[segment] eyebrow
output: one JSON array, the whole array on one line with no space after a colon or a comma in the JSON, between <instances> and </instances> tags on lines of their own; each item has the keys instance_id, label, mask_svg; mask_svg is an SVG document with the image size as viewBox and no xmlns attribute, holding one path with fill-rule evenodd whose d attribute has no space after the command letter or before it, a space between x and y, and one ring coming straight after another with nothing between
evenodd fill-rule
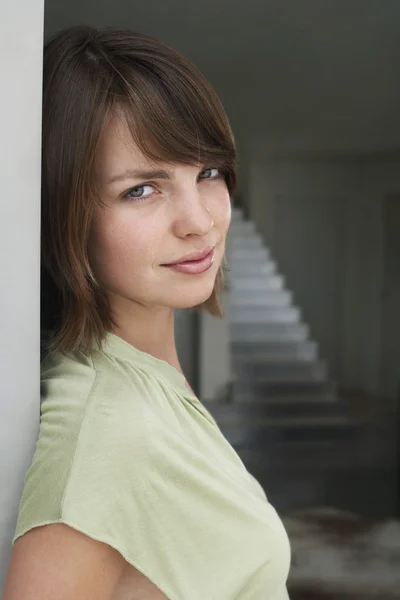
<instances>
[{"instance_id":1,"label":"eyebrow","mask_svg":"<svg viewBox=\"0 0 400 600\"><path fill-rule=\"evenodd\" d=\"M137 179L141 180L152 179L172 179L173 177L172 173L167 170L141 170L129 169L123 173L113 176L107 180L107 185L111 184L118 181L123 181L129 179Z\"/></svg>"}]
</instances>

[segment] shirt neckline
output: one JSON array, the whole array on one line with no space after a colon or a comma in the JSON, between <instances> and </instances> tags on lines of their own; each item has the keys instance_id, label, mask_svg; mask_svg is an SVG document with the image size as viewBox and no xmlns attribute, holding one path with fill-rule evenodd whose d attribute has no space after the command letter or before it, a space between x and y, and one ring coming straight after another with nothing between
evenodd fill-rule
<instances>
[{"instance_id":1,"label":"shirt neckline","mask_svg":"<svg viewBox=\"0 0 400 600\"><path fill-rule=\"evenodd\" d=\"M143 366L146 370L150 371L168 381L174 387L178 387L185 396L192 398L196 397L187 386L185 376L174 367L165 361L140 350L117 335L111 332L107 332L102 342L102 346L101 350L105 353L130 363L136 366ZM94 348L100 349L95 343Z\"/></svg>"}]
</instances>

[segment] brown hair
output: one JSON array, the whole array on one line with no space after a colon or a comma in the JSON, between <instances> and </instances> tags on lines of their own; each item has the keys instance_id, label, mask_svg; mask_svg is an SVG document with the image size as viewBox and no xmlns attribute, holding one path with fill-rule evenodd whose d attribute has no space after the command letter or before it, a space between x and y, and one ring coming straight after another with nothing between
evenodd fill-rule
<instances>
[{"instance_id":1,"label":"brown hair","mask_svg":"<svg viewBox=\"0 0 400 600\"><path fill-rule=\"evenodd\" d=\"M42 199L42 329L53 333L47 349L66 352L79 349L86 353L94 339L99 344L114 323L107 298L97 282L88 258L88 241L93 211L101 202L96 189L96 151L103 131L116 109L121 109L127 119L135 143L150 160L192 164L205 164L222 168L230 195L234 192L236 181L236 157L234 141L227 117L215 92L198 69L174 50L149 36L122 29L112 28L97 30L83 25L62 30L46 43L44 53ZM218 273L212 295L202 306L212 314L221 315L220 294L224 284L224 265Z\"/></svg>"}]
</instances>

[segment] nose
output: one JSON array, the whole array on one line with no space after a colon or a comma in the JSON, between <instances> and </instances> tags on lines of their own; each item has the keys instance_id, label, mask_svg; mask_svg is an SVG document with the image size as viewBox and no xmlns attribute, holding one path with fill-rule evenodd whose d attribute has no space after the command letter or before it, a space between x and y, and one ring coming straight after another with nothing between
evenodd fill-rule
<instances>
[{"instance_id":1,"label":"nose","mask_svg":"<svg viewBox=\"0 0 400 600\"><path fill-rule=\"evenodd\" d=\"M204 192L200 191L198 186L190 186L181 191L175 199L174 206L175 215L174 216L174 231L175 235L182 238L190 236L204 237L213 229L214 222L207 206L207 202Z\"/></svg>"}]
</instances>

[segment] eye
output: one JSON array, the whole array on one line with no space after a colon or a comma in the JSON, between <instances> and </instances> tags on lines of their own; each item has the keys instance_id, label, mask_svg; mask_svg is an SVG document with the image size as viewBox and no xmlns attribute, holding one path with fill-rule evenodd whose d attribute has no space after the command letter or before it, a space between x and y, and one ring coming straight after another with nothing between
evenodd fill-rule
<instances>
[{"instance_id":1,"label":"eye","mask_svg":"<svg viewBox=\"0 0 400 600\"><path fill-rule=\"evenodd\" d=\"M199 174L199 179L218 179L223 176L222 175L221 171L219 169L215 168L208 168L204 170Z\"/></svg>"},{"instance_id":2,"label":"eye","mask_svg":"<svg viewBox=\"0 0 400 600\"><path fill-rule=\"evenodd\" d=\"M128 200L138 201L139 200L144 200L151 196L154 191L154 187L150 184L146 184L131 188L122 196Z\"/></svg>"}]
</instances>

